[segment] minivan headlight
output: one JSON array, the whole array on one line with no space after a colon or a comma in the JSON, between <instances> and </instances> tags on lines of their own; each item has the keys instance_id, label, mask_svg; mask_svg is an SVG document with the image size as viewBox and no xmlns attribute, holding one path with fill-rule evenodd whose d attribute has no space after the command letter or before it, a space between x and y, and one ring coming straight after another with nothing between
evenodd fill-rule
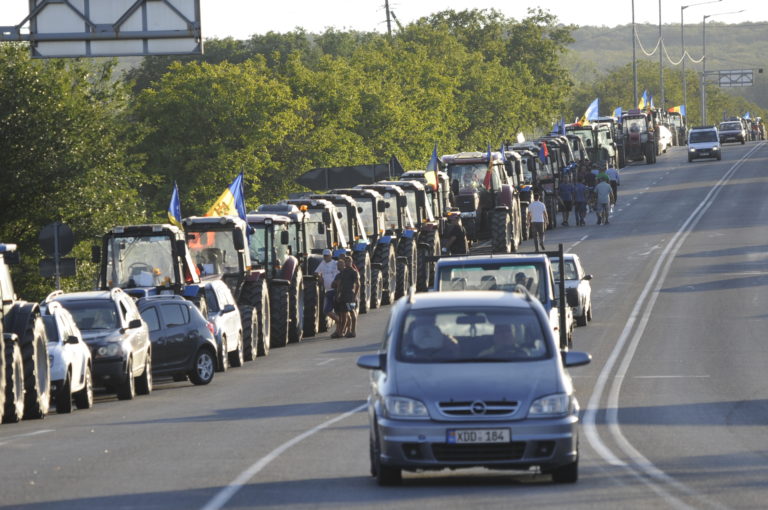
<instances>
[{"instance_id":1,"label":"minivan headlight","mask_svg":"<svg viewBox=\"0 0 768 510\"><path fill-rule=\"evenodd\" d=\"M560 393L539 398L532 403L529 410L529 417L534 418L545 418L569 414L571 399L568 394Z\"/></svg>"},{"instance_id":2,"label":"minivan headlight","mask_svg":"<svg viewBox=\"0 0 768 510\"><path fill-rule=\"evenodd\" d=\"M428 412L426 406L419 400L403 397L393 396L384 398L384 402L387 415L391 418L404 419L419 419L428 417Z\"/></svg>"}]
</instances>

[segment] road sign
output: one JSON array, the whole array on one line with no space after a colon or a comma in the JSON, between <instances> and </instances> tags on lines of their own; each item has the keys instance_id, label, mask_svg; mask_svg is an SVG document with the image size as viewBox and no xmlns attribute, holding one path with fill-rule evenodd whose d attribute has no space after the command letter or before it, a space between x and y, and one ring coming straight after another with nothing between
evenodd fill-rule
<instances>
[{"instance_id":1,"label":"road sign","mask_svg":"<svg viewBox=\"0 0 768 510\"><path fill-rule=\"evenodd\" d=\"M203 48L200 18L200 0L30 0L30 14L16 26L0 27L0 41L29 41L32 58L167 55L202 54ZM30 33L22 33L22 28L28 23Z\"/></svg>"},{"instance_id":2,"label":"road sign","mask_svg":"<svg viewBox=\"0 0 768 510\"><path fill-rule=\"evenodd\" d=\"M72 230L65 224L58 222L54 222L44 227L39 236L40 245L44 252L50 257L63 256L68 254L72 249L74 245L74 238Z\"/></svg>"},{"instance_id":3,"label":"road sign","mask_svg":"<svg viewBox=\"0 0 768 510\"><path fill-rule=\"evenodd\" d=\"M718 81L720 87L738 87L753 86L753 69L744 69L742 70L724 70L718 71Z\"/></svg>"},{"instance_id":4,"label":"road sign","mask_svg":"<svg viewBox=\"0 0 768 510\"><path fill-rule=\"evenodd\" d=\"M56 261L53 257L40 260L39 265L39 272L42 277L57 277L57 291L60 287L60 283L58 281L58 277L67 277L76 275L76 258L60 258L58 261L58 275L56 268Z\"/></svg>"}]
</instances>

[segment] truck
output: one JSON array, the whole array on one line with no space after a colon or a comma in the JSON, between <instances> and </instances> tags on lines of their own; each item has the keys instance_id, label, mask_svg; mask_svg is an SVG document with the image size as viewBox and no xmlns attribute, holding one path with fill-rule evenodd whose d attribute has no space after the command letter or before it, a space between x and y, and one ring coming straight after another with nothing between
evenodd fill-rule
<instances>
[{"instance_id":1,"label":"truck","mask_svg":"<svg viewBox=\"0 0 768 510\"><path fill-rule=\"evenodd\" d=\"M668 112L668 120L669 128L673 136L673 144L676 146L681 146L685 144L687 138L686 134L687 132L686 117L679 112Z\"/></svg>"},{"instance_id":2,"label":"truck","mask_svg":"<svg viewBox=\"0 0 768 510\"><path fill-rule=\"evenodd\" d=\"M268 355L269 346L277 342L271 342L270 319L271 310L268 284L265 270L254 267L248 248L248 224L237 216L206 217L191 216L183 219L182 223L186 232L187 247L203 282L214 279L224 280L236 301L241 317L243 336L243 352L245 361L250 361L259 355Z\"/></svg>"},{"instance_id":3,"label":"truck","mask_svg":"<svg viewBox=\"0 0 768 510\"><path fill-rule=\"evenodd\" d=\"M19 263L19 258L16 245L0 243L0 333L3 339L3 344L0 350L0 411L3 423L14 423L23 419L41 419L48 413L51 397L51 387L50 368L47 344L48 340L38 303L20 300L15 293L9 265Z\"/></svg>"},{"instance_id":4,"label":"truck","mask_svg":"<svg viewBox=\"0 0 768 510\"><path fill-rule=\"evenodd\" d=\"M475 242L482 239L490 239L493 251L501 253L509 253L517 250L522 237L522 221L518 191L509 179L500 153L464 152L458 154L444 155L441 159L446 166L446 171L449 177L455 204L459 209L467 234L468 241Z\"/></svg>"},{"instance_id":5,"label":"truck","mask_svg":"<svg viewBox=\"0 0 768 510\"><path fill-rule=\"evenodd\" d=\"M645 160L646 164L652 164L656 162L657 150L655 128L652 116L649 112L638 110L630 110L622 115L622 126L625 154L627 161L641 161Z\"/></svg>"},{"instance_id":6,"label":"truck","mask_svg":"<svg viewBox=\"0 0 768 510\"><path fill-rule=\"evenodd\" d=\"M601 169L606 163L611 167L618 168L619 163L619 155L612 130L612 126L606 122L596 121L588 124L573 124L566 126L566 132L578 136L582 141L592 163L596 163Z\"/></svg>"}]
</instances>

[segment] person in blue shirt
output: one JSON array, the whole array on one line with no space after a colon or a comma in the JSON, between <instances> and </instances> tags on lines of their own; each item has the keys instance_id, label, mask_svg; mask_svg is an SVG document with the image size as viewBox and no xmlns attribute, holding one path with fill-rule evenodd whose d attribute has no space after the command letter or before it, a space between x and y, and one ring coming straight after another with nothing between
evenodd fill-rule
<instances>
[{"instance_id":1,"label":"person in blue shirt","mask_svg":"<svg viewBox=\"0 0 768 510\"><path fill-rule=\"evenodd\" d=\"M568 222L571 211L573 207L573 185L567 177L559 184L559 196L561 201L563 221L562 222L562 226L569 226Z\"/></svg>"}]
</instances>

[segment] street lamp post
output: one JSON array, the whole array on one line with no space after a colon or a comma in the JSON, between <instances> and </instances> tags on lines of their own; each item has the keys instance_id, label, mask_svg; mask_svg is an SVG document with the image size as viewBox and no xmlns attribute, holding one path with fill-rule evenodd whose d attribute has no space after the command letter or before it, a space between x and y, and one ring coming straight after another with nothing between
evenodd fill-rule
<instances>
[{"instance_id":1,"label":"street lamp post","mask_svg":"<svg viewBox=\"0 0 768 510\"><path fill-rule=\"evenodd\" d=\"M744 12L744 8L743 10L711 14L703 16L702 29L702 73L700 82L701 98L701 115L702 125L706 125L707 120L706 103L706 92L705 88L706 72L706 22L708 18L725 15L736 14Z\"/></svg>"},{"instance_id":2,"label":"street lamp post","mask_svg":"<svg viewBox=\"0 0 768 510\"><path fill-rule=\"evenodd\" d=\"M721 0L708 0L708 1L685 5L681 6L681 44L682 66L682 104L687 116L687 87L685 67L686 61L687 59L685 50L684 27L684 10L689 7L697 6L705 4L716 3L723 1Z\"/></svg>"},{"instance_id":3,"label":"street lamp post","mask_svg":"<svg viewBox=\"0 0 768 510\"><path fill-rule=\"evenodd\" d=\"M665 101L664 84L663 61L663 51L662 44L660 41L659 50L659 60L660 82L660 89L661 99L660 106L663 112L665 109ZM662 41L662 9L661 0L659 0L659 40Z\"/></svg>"},{"instance_id":4,"label":"street lamp post","mask_svg":"<svg viewBox=\"0 0 768 510\"><path fill-rule=\"evenodd\" d=\"M633 98L634 100L633 109L638 107L638 81L637 72L636 49L635 17L634 0L631 1L632 8L632 58L633 80Z\"/></svg>"}]
</instances>

